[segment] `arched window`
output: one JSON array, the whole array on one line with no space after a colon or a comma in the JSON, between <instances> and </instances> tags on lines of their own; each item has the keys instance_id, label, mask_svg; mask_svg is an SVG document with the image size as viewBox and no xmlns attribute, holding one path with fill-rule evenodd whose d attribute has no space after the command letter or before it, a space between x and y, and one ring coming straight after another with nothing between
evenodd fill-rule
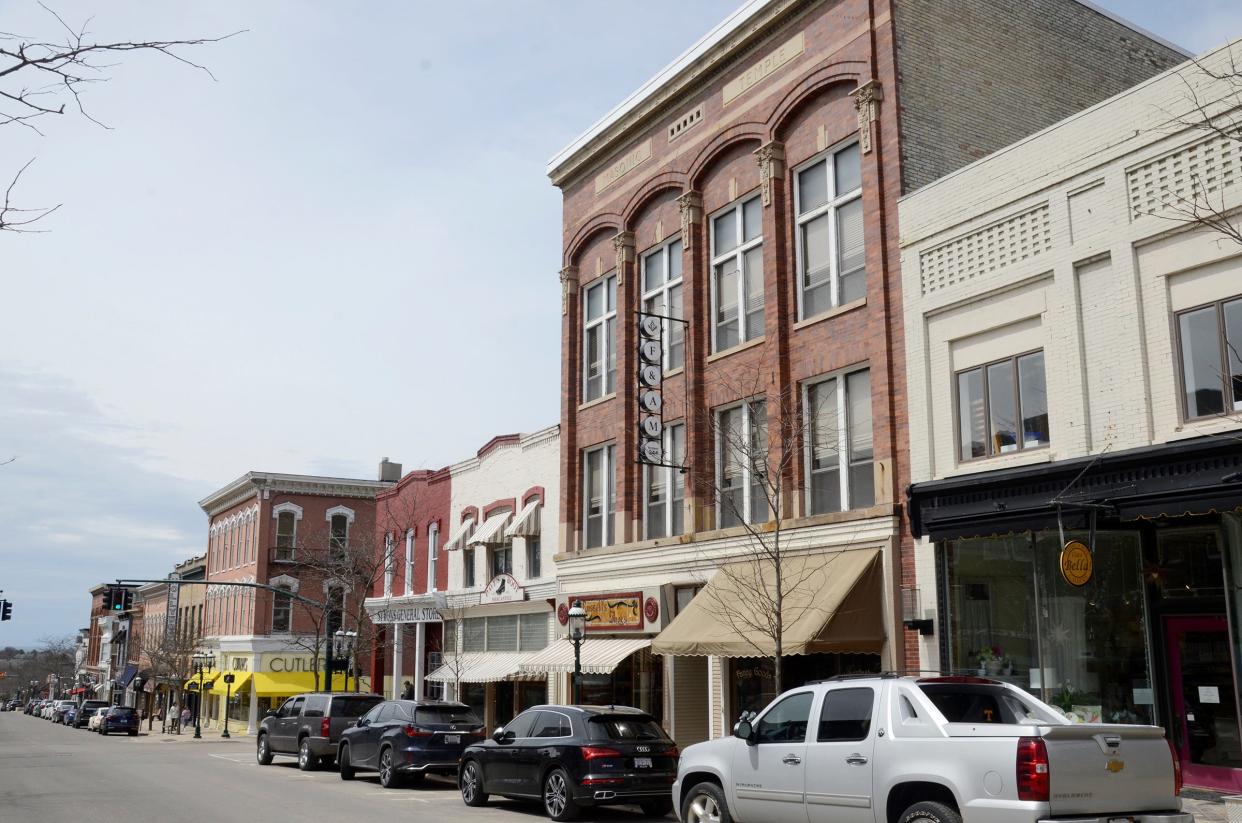
<instances>
[{"instance_id":1,"label":"arched window","mask_svg":"<svg viewBox=\"0 0 1242 823\"><path fill-rule=\"evenodd\" d=\"M348 547L349 520L345 514L336 514L331 517L330 524L330 539L329 544L331 552L335 555L342 556L346 554Z\"/></svg>"},{"instance_id":2,"label":"arched window","mask_svg":"<svg viewBox=\"0 0 1242 823\"><path fill-rule=\"evenodd\" d=\"M290 511L280 512L277 518L276 545L276 561L290 561L294 559L296 539L296 530L297 524L294 512Z\"/></svg>"},{"instance_id":3,"label":"arched window","mask_svg":"<svg viewBox=\"0 0 1242 823\"><path fill-rule=\"evenodd\" d=\"M292 600L288 595L278 592L273 594L272 633L286 633L291 632ZM290 587L286 585L278 585L277 587L282 592L290 592Z\"/></svg>"}]
</instances>

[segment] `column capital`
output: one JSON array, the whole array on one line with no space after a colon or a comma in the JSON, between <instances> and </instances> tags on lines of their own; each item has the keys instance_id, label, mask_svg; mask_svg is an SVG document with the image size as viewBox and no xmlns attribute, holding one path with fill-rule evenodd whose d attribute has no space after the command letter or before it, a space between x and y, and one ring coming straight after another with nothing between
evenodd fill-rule
<instances>
[{"instance_id":1,"label":"column capital","mask_svg":"<svg viewBox=\"0 0 1242 823\"><path fill-rule=\"evenodd\" d=\"M857 121L859 133L859 140L861 152L865 154L872 151L872 124L877 119L878 103L883 99L882 86L877 80L872 79L861 84L849 94L854 97L854 102L857 113Z\"/></svg>"},{"instance_id":2,"label":"column capital","mask_svg":"<svg viewBox=\"0 0 1242 823\"><path fill-rule=\"evenodd\" d=\"M772 187L771 182L773 178L783 177L785 169L785 147L783 143L773 140L763 145L754 152L760 169L762 199L762 203L765 207L772 204Z\"/></svg>"},{"instance_id":3,"label":"column capital","mask_svg":"<svg viewBox=\"0 0 1242 823\"><path fill-rule=\"evenodd\" d=\"M569 298L571 294L576 294L578 290L579 278L578 266L566 266L559 271L559 279L562 289L562 315L566 315L568 307Z\"/></svg>"},{"instance_id":4,"label":"column capital","mask_svg":"<svg viewBox=\"0 0 1242 823\"><path fill-rule=\"evenodd\" d=\"M624 265L635 260L635 234L631 231L623 231L614 236L613 243L616 254L616 265L618 285L622 285L624 281Z\"/></svg>"}]
</instances>

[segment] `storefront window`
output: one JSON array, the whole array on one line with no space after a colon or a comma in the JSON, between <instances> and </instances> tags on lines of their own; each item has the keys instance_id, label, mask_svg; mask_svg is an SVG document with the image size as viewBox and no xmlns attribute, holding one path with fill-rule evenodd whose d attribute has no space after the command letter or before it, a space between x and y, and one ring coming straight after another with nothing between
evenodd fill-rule
<instances>
[{"instance_id":1,"label":"storefront window","mask_svg":"<svg viewBox=\"0 0 1242 823\"><path fill-rule=\"evenodd\" d=\"M770 658L738 658L731 661L731 682L730 707L731 721L735 723L744 717L751 717L772 702L779 695L775 686L774 663ZM783 676L782 691L841 674L876 673L880 672L880 659L878 655L821 653L784 657L782 669Z\"/></svg>"},{"instance_id":2,"label":"storefront window","mask_svg":"<svg viewBox=\"0 0 1242 823\"><path fill-rule=\"evenodd\" d=\"M1084 586L1074 587L1063 578L1060 568L1061 535L1052 531L948 542L944 545L947 590L949 658L954 673L979 674L1006 680L1060 707L1070 718L1085 722L1151 723L1156 721L1147 641L1139 532L1099 532L1094 536L1092 576ZM1088 542L1091 536L1085 532L1066 532L1065 538ZM1044 650L1041 668L1039 642Z\"/></svg>"},{"instance_id":3,"label":"storefront window","mask_svg":"<svg viewBox=\"0 0 1242 823\"><path fill-rule=\"evenodd\" d=\"M663 669L662 658L643 649L621 662L611 675L603 674L583 674L581 682L581 703L585 705L619 705L635 707L649 713L662 723L663 697Z\"/></svg>"}]
</instances>

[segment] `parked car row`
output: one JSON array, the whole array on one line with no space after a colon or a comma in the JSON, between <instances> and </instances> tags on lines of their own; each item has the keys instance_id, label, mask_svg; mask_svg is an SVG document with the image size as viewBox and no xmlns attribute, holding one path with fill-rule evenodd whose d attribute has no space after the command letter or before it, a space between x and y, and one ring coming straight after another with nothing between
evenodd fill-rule
<instances>
[{"instance_id":1,"label":"parked car row","mask_svg":"<svg viewBox=\"0 0 1242 823\"><path fill-rule=\"evenodd\" d=\"M84 728L105 735L115 732L125 732L130 736L137 736L139 732L139 717L135 708L109 705L106 701L86 700L81 703L71 700L31 700L25 705L24 713L78 729Z\"/></svg>"},{"instance_id":2,"label":"parked car row","mask_svg":"<svg viewBox=\"0 0 1242 823\"><path fill-rule=\"evenodd\" d=\"M466 805L484 806L491 795L539 803L553 821L571 820L589 806L638 804L646 814L663 817L674 807L669 790L675 779L679 752L675 744L652 716L633 708L548 705L529 708L487 738L482 720L467 704L449 701L417 700L385 700L380 695L310 693L293 697L262 719L255 743L258 764L268 766L277 755L295 756L302 771L336 764L341 780L352 780L361 772L377 773L381 787L394 788L435 774L455 777Z\"/></svg>"}]
</instances>

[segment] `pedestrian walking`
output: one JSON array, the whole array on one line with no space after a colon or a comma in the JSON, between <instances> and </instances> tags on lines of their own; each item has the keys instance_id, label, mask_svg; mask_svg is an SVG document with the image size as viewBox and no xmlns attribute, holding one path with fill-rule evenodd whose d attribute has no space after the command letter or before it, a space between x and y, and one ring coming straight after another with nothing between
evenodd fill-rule
<instances>
[{"instance_id":1,"label":"pedestrian walking","mask_svg":"<svg viewBox=\"0 0 1242 823\"><path fill-rule=\"evenodd\" d=\"M188 726L192 718L192 714L189 707L187 706L182 709L181 716L181 728ZM180 728L178 732L180 734Z\"/></svg>"}]
</instances>

